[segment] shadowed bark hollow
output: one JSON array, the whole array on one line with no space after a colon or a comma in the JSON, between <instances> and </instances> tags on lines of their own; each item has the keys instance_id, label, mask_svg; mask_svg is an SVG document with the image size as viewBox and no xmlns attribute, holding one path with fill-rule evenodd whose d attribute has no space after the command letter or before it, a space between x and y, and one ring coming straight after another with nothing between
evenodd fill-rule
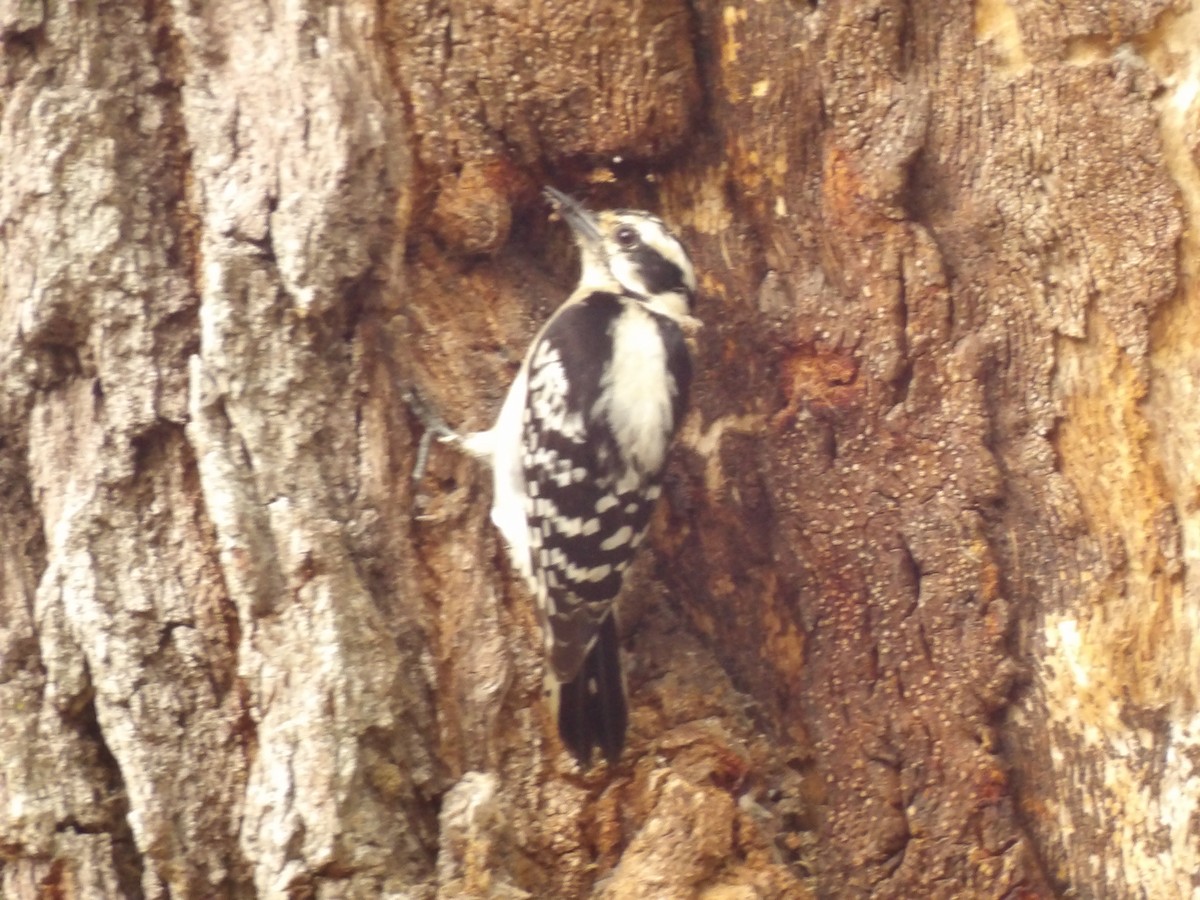
<instances>
[{"instance_id":1,"label":"shadowed bark hollow","mask_svg":"<svg viewBox=\"0 0 1200 900\"><path fill-rule=\"evenodd\" d=\"M977 0L971 8L927 0L427 2L292 4L0 0L0 897L576 898L1030 897L1191 898L1200 868L1200 615L1200 307L1196 305L1200 12L1184 0ZM488 426L535 330L572 288L575 251L538 196L545 182L598 206L649 208L677 227L701 274L696 383L651 533L620 610L631 697L630 743L620 765L579 772L562 749L544 701L537 617L487 518L489 478L467 459L436 445L421 483L409 481L422 431L402 400L416 383L455 427Z\"/></svg>"}]
</instances>

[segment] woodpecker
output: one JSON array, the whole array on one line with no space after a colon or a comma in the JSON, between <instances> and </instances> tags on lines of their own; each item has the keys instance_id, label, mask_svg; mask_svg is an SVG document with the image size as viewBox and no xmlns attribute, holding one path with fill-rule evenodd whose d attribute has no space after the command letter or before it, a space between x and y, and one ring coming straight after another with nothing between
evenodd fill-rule
<instances>
[{"instance_id":1,"label":"woodpecker","mask_svg":"<svg viewBox=\"0 0 1200 900\"><path fill-rule=\"evenodd\" d=\"M572 230L581 255L579 286L536 333L492 428L457 438L465 450L490 464L495 484L490 518L504 538L513 564L534 596L543 632L549 689L562 742L583 767L589 765L594 748L615 765L624 747L628 716L615 611L622 584L659 495L668 449L685 411L693 369L685 335L700 325L691 315L697 290L694 268L681 243L658 217L642 211L617 210L595 213L549 186L544 194Z\"/></svg>"}]
</instances>

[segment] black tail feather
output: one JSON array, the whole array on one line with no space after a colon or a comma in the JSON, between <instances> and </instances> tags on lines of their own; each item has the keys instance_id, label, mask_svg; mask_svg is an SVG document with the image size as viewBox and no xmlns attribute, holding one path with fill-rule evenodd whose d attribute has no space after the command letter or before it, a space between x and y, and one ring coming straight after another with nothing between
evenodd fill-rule
<instances>
[{"instance_id":1,"label":"black tail feather","mask_svg":"<svg viewBox=\"0 0 1200 900\"><path fill-rule=\"evenodd\" d=\"M624 744L628 721L628 714L624 683L621 674L618 637L614 615L609 615L600 625L598 636L587 657L579 674L573 681L561 684L559 688L558 728L563 742L583 767L590 765L592 749L597 746L611 765L619 760Z\"/></svg>"}]
</instances>

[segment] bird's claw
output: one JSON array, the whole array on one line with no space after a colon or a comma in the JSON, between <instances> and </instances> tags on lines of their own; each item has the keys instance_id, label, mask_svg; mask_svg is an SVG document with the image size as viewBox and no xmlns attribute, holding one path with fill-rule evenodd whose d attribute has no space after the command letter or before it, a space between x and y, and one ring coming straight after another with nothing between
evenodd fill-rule
<instances>
[{"instance_id":1,"label":"bird's claw","mask_svg":"<svg viewBox=\"0 0 1200 900\"><path fill-rule=\"evenodd\" d=\"M449 427L424 396L415 386L408 386L403 393L404 400L415 417L421 422L425 429L419 440L416 460L411 478L416 483L422 479L427 465L430 442L435 437L442 443L461 443L461 437Z\"/></svg>"}]
</instances>

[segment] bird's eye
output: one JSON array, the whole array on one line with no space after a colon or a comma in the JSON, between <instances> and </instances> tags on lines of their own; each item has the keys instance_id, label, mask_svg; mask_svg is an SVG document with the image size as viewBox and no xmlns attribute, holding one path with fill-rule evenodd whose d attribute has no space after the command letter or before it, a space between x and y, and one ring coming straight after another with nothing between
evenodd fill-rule
<instances>
[{"instance_id":1,"label":"bird's eye","mask_svg":"<svg viewBox=\"0 0 1200 900\"><path fill-rule=\"evenodd\" d=\"M621 248L626 249L630 249L637 246L640 242L640 237L636 229L631 226L623 225L617 229L614 235L616 241Z\"/></svg>"}]
</instances>

